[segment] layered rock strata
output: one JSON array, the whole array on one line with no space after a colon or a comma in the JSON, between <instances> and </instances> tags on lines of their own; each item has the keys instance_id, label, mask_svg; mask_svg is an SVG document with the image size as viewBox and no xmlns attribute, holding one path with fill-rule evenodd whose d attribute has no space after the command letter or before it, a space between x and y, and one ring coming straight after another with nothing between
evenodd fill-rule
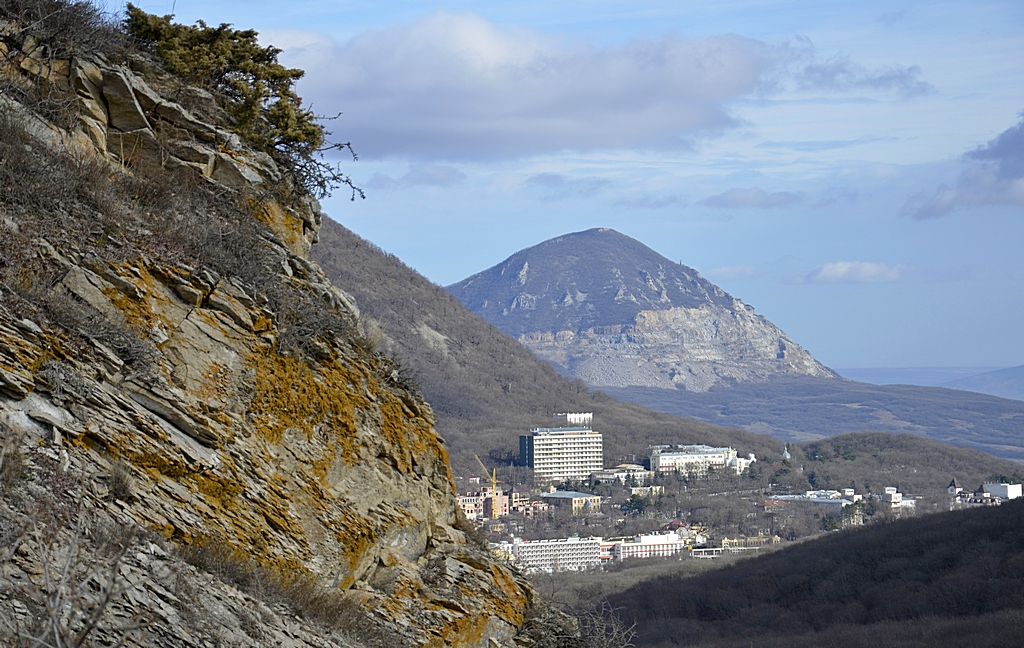
<instances>
[{"instance_id":1,"label":"layered rock strata","mask_svg":"<svg viewBox=\"0 0 1024 648\"><path fill-rule=\"evenodd\" d=\"M472 544L457 526L457 503L447 455L428 405L401 380L395 364L358 341L359 315L354 302L305 257L317 234L322 215L313 198L277 199L284 175L269 155L249 149L216 119L219 109L211 96L163 74L153 62L137 56L127 65L115 65L98 56L60 61L18 25L0 24L5 83L50 85L78 102L73 125L62 129L7 94L0 94L4 109L41 145L109 161L112 173L132 173L134 168L190 168L225 192L264 190L253 212L271 228L260 244L275 271L264 286L151 254L98 255L94 242L32 241L34 257L55 277L40 300L67 302L96 315L74 331L13 305L20 298L6 287L0 313L0 436L26 453L42 447L79 486L72 490L78 508L99 510L122 525L141 525L184 547L221 543L282 577L297 575L343 596L368 619L367 628L396 646L511 646L534 594L525 581ZM316 337L309 353L285 353L278 345L284 327L267 294L274 284L306 297L323 312L351 324L352 338ZM154 630L137 641L150 645L210 645L206 640L191 642L169 612L152 620ZM98 331L127 331L146 358L133 363ZM130 499L115 498L110 486L115 464L125 466L133 485ZM251 645L319 645L292 632L290 644L273 639L288 630L248 636ZM154 550L124 564L141 579L164 559ZM22 572L38 579L38 558L13 556ZM17 597L0 597L0 616L21 614ZM18 230L18 214L4 213L5 226ZM147 586L157 607L165 588ZM184 95L191 97L191 110L173 100Z\"/></svg>"}]
</instances>

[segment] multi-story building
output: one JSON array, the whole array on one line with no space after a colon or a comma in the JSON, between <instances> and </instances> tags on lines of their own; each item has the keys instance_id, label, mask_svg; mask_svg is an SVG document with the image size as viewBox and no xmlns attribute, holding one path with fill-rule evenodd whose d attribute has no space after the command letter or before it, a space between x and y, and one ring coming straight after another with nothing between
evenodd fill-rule
<instances>
[{"instance_id":1,"label":"multi-story building","mask_svg":"<svg viewBox=\"0 0 1024 648\"><path fill-rule=\"evenodd\" d=\"M722 470L729 468L740 474L756 461L755 455L751 453L745 458L739 457L737 451L730 447L713 447L702 444L695 445L661 445L648 447L646 453L650 461L650 470L656 473L679 472L697 474L706 474L709 469Z\"/></svg>"},{"instance_id":2,"label":"multi-story building","mask_svg":"<svg viewBox=\"0 0 1024 648\"><path fill-rule=\"evenodd\" d=\"M569 413L555 416L565 421L572 427L536 428L528 435L520 436L520 463L533 469L536 484L588 479L591 474L603 468L603 435L591 428L592 413Z\"/></svg>"},{"instance_id":3,"label":"multi-story building","mask_svg":"<svg viewBox=\"0 0 1024 648\"><path fill-rule=\"evenodd\" d=\"M600 552L601 538L590 538L570 537L558 539L532 540L514 539L511 543L505 542L499 544L496 548L512 556L521 569L526 573L541 572L579 571L597 567L600 563Z\"/></svg>"},{"instance_id":4,"label":"multi-story building","mask_svg":"<svg viewBox=\"0 0 1024 648\"><path fill-rule=\"evenodd\" d=\"M599 513L601 506L601 497L593 494L571 491L553 491L540 495L551 506L557 508L571 508L572 515L576 516Z\"/></svg>"},{"instance_id":5,"label":"multi-story building","mask_svg":"<svg viewBox=\"0 0 1024 648\"><path fill-rule=\"evenodd\" d=\"M509 515L512 495L499 489L495 490L491 487L484 487L479 491L458 496L458 501L468 519L474 521L480 519L496 519Z\"/></svg>"},{"instance_id":6,"label":"multi-story building","mask_svg":"<svg viewBox=\"0 0 1024 648\"><path fill-rule=\"evenodd\" d=\"M696 533L690 534L682 531L663 533L642 534L629 539L614 542L611 548L611 555L613 560L620 561L630 558L643 558L666 557L689 551L695 545L706 544L706 538Z\"/></svg>"},{"instance_id":7,"label":"multi-story building","mask_svg":"<svg viewBox=\"0 0 1024 648\"><path fill-rule=\"evenodd\" d=\"M993 495L1002 499L1007 500L1021 498L1023 493L1022 484L994 483L986 483L983 488Z\"/></svg>"},{"instance_id":8,"label":"multi-story building","mask_svg":"<svg viewBox=\"0 0 1024 648\"><path fill-rule=\"evenodd\" d=\"M529 493L524 493L512 490L509 495L510 497L510 508L512 512L521 514L527 518L534 518L541 514L546 513L549 509L549 504L541 499L533 499Z\"/></svg>"},{"instance_id":9,"label":"multi-story building","mask_svg":"<svg viewBox=\"0 0 1024 648\"><path fill-rule=\"evenodd\" d=\"M1024 488L1021 484L993 483L982 484L973 493L963 490L955 481L950 484L949 491L955 495L951 503L951 508L964 508L1001 505L1005 500L1021 498Z\"/></svg>"}]
</instances>

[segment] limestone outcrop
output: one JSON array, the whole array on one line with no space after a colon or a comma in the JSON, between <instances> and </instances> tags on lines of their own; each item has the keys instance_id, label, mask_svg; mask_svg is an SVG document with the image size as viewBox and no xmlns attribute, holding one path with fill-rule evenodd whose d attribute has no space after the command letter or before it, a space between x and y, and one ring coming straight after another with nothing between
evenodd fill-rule
<instances>
[{"instance_id":1,"label":"limestone outcrop","mask_svg":"<svg viewBox=\"0 0 1024 648\"><path fill-rule=\"evenodd\" d=\"M60 492L80 511L122 527L146 528L171 544L148 544L120 562L129 582L111 608L153 612L133 645L329 645L324 638L271 610L268 623L238 621L259 607L224 583L212 583L204 594L234 620L204 636L181 619L172 588L155 576L174 566L164 547L224 546L280 579L297 578L345 598L366 632L349 639L358 646L375 636L392 646L513 646L534 594L525 580L469 541L458 520L453 478L431 409L401 376L400 366L367 346L353 298L332 284L306 256L322 220L316 200L298 195L270 156L248 148L220 121L214 98L160 72L154 61L133 55L124 66L94 55L60 60L22 26L0 22L1 79L12 88L45 85L67 99L69 122L61 126L12 93L0 93L3 111L27 137L29 155L39 147L108 166L112 178L185 169L230 200L243 202L268 228L251 240L259 249L260 272L231 274L166 253L161 232L143 231L155 248L144 250L116 232L97 229L82 240L41 236L30 209L0 204L6 239L31 249L0 249L4 259L28 259L45 283L9 267L28 287L0 285L0 446L29 458L43 452L59 479L74 481ZM39 583L46 544L34 539L0 563L0 618L21 619L32 612L11 583ZM31 489L48 487L31 462L10 488L23 494L17 506L4 501L3 534L24 521L54 542L67 538L73 520L32 517ZM130 497L112 486L116 473L128 475ZM204 576L191 567L188 583L201 588ZM299 335L302 343L287 349L283 339Z\"/></svg>"},{"instance_id":2,"label":"limestone outcrop","mask_svg":"<svg viewBox=\"0 0 1024 648\"><path fill-rule=\"evenodd\" d=\"M677 307L661 310L640 310L630 324L589 328L581 331L524 334L518 339L538 356L571 375L595 386L678 388L703 393L716 384L765 381L782 374L835 377L834 372L822 366L805 350L752 308L737 299L729 310L709 304L696 308Z\"/></svg>"}]
</instances>

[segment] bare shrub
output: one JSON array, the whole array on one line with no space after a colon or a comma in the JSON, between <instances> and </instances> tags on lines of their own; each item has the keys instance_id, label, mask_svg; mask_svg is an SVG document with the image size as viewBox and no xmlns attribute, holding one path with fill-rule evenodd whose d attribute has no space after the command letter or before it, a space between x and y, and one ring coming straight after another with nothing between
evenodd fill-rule
<instances>
[{"instance_id":1,"label":"bare shrub","mask_svg":"<svg viewBox=\"0 0 1024 648\"><path fill-rule=\"evenodd\" d=\"M467 518L461 506L456 506L456 518L453 526L464 533L469 544L483 550L488 550L489 546L486 535L482 526L477 526Z\"/></svg>"},{"instance_id":2,"label":"bare shrub","mask_svg":"<svg viewBox=\"0 0 1024 648\"><path fill-rule=\"evenodd\" d=\"M131 468L127 463L122 460L117 460L112 464L107 499L114 501L122 501L128 503L132 503L135 499L133 488L133 479L131 475Z\"/></svg>"},{"instance_id":3,"label":"bare shrub","mask_svg":"<svg viewBox=\"0 0 1024 648\"><path fill-rule=\"evenodd\" d=\"M616 611L606 599L601 599L596 603L590 602L584 607L578 607L572 611L572 615L577 619L581 637L589 648L629 648L633 646L633 640L636 635L636 623L628 624L617 615Z\"/></svg>"},{"instance_id":4,"label":"bare shrub","mask_svg":"<svg viewBox=\"0 0 1024 648\"><path fill-rule=\"evenodd\" d=\"M94 339L111 349L124 363L133 369L144 373L156 363L157 350L151 342L143 339L123 321L116 321L100 313L94 308L72 295L59 293L50 293L43 302L43 306L50 319L68 331L78 333Z\"/></svg>"},{"instance_id":5,"label":"bare shrub","mask_svg":"<svg viewBox=\"0 0 1024 648\"><path fill-rule=\"evenodd\" d=\"M104 10L102 4L81 0L0 0L0 17L13 22L19 29L17 36L29 31L40 41L45 43L46 55L66 59L76 55L93 54L102 54L112 59L122 59L130 49L131 44L121 27L119 16Z\"/></svg>"},{"instance_id":6,"label":"bare shrub","mask_svg":"<svg viewBox=\"0 0 1024 648\"><path fill-rule=\"evenodd\" d=\"M54 360L49 360L43 364L37 375L49 386L51 397L56 404L62 405L68 400L74 400L81 401L88 397L91 387L84 379L76 367L70 363Z\"/></svg>"},{"instance_id":7,"label":"bare shrub","mask_svg":"<svg viewBox=\"0 0 1024 648\"><path fill-rule=\"evenodd\" d=\"M10 434L8 429L3 428L4 436L3 443L0 447L0 496L4 496L22 479L27 475L27 466L20 447L20 439Z\"/></svg>"}]
</instances>

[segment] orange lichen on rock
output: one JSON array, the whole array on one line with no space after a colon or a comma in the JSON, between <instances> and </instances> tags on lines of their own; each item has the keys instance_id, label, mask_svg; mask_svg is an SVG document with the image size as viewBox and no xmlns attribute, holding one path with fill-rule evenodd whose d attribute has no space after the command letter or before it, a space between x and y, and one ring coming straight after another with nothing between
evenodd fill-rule
<instances>
[{"instance_id":1,"label":"orange lichen on rock","mask_svg":"<svg viewBox=\"0 0 1024 648\"><path fill-rule=\"evenodd\" d=\"M307 361L267 351L252 353L245 362L253 372L253 392L248 409L257 434L268 443L279 443L286 429L295 428L301 430L307 440L312 440L319 425L328 424L334 433L334 441L343 448L343 459L355 460L356 408L368 405L369 400L358 391L347 387L361 383L362 375L344 365L341 360L331 360L327 363L319 363L315 368Z\"/></svg>"}]
</instances>

